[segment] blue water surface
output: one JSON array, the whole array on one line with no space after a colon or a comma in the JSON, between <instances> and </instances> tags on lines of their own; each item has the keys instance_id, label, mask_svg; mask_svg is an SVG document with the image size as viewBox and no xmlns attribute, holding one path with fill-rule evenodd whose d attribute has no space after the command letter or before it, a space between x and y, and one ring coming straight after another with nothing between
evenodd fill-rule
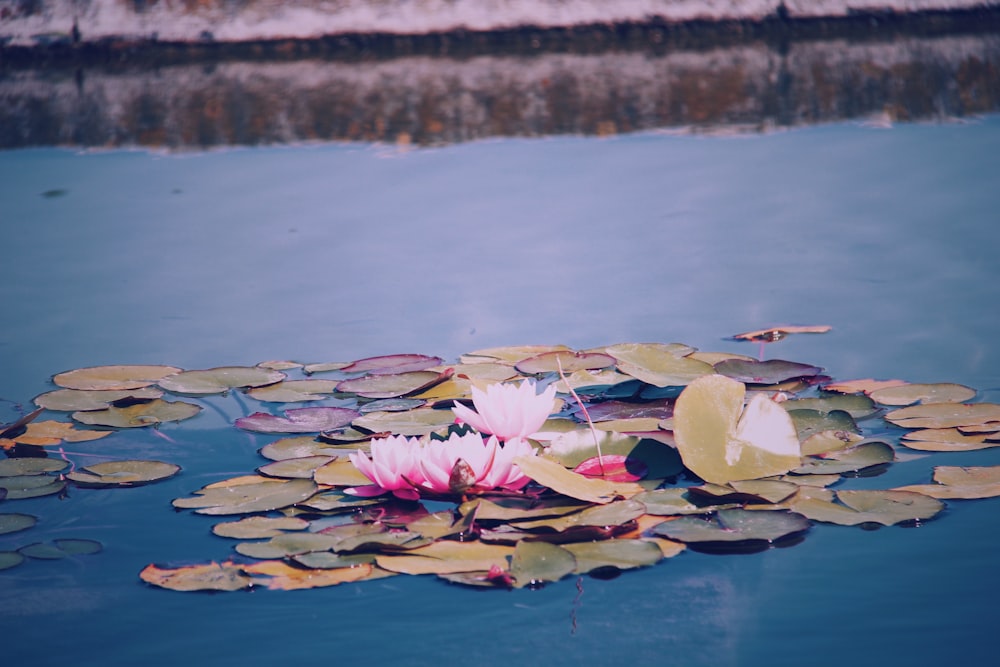
<instances>
[{"instance_id":1,"label":"blue water surface","mask_svg":"<svg viewBox=\"0 0 1000 667\"><path fill-rule=\"evenodd\" d=\"M830 334L793 336L767 348L766 355L817 364L838 379L869 377L963 382L980 390L979 400L1000 401L1000 261L999 117L966 123L896 126L888 130L845 124L750 136L698 136L651 133L621 137L500 140L420 150L364 145L293 146L182 154L34 149L0 153L0 359L0 421L11 421L64 369L114 363L164 363L191 369L278 359L342 361L378 354L417 352L452 358L496 344L562 343L580 348L626 341L686 342L699 348L757 354L757 347L722 339L745 330L788 323L833 325ZM171 510L170 501L217 479L250 472L264 462L256 451L271 439L238 432L227 424L262 404L236 396L207 399L204 414L188 422L73 446L127 458L161 458L183 465L183 474L157 485L123 490L71 490L69 497L0 502L0 511L37 514L37 528L0 537L0 550L61 536L99 539L105 551L64 561L33 561L0 573L1 664L202 665L343 664L612 665L917 665L983 662L993 655L1000 500L950 502L945 515L920 527L874 530L819 525L797 546L741 556L684 555L610 581L568 579L536 591L483 592L451 586L430 577L401 577L301 592L182 594L146 587L136 575L147 563L192 563L226 559L232 543L208 533L215 519ZM846 485L871 489L928 481L932 465L999 465L1000 453L986 450L905 460L879 478L851 480Z\"/></svg>"}]
</instances>

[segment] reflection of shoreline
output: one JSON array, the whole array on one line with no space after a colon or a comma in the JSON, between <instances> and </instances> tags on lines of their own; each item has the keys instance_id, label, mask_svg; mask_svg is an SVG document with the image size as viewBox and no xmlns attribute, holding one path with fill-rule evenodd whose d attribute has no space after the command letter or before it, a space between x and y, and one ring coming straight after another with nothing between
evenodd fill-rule
<instances>
[{"instance_id":1,"label":"reflection of shoreline","mask_svg":"<svg viewBox=\"0 0 1000 667\"><path fill-rule=\"evenodd\" d=\"M415 56L371 59L229 60L148 68L100 65L71 68L9 68L0 83L0 148L51 145L111 147L138 146L178 149L316 141L353 141L437 145L494 137L563 135L603 135L667 128L701 131L750 131L874 117L881 122L946 119L1000 111L1000 34L899 38L883 42L840 39L789 43L778 49L762 42L744 42L728 48L649 50L610 49L599 53L549 52L535 55Z\"/></svg>"}]
</instances>

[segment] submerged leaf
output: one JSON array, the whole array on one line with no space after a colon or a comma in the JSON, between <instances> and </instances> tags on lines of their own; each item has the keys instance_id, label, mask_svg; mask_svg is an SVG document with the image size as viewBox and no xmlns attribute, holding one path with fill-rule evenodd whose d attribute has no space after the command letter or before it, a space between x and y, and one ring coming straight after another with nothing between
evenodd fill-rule
<instances>
[{"instance_id":1,"label":"submerged leaf","mask_svg":"<svg viewBox=\"0 0 1000 667\"><path fill-rule=\"evenodd\" d=\"M0 535L24 530L33 526L37 523L37 518L31 515L16 513L0 513Z\"/></svg>"}]
</instances>

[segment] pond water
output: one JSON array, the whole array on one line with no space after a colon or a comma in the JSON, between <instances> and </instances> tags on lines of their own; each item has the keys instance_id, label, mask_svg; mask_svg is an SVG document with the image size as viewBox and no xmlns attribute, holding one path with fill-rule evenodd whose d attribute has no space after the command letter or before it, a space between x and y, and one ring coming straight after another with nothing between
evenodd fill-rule
<instances>
[{"instance_id":1,"label":"pond water","mask_svg":"<svg viewBox=\"0 0 1000 667\"><path fill-rule=\"evenodd\" d=\"M0 295L5 321L0 338L0 421L10 421L64 369L112 363L165 363L191 369L285 358L316 363L403 351L448 357L494 345L562 343L579 348L629 341L681 341L703 349L757 353L755 346L722 339L742 331L786 323L833 325L830 334L793 336L766 349L766 355L817 364L837 379L868 377L961 382L979 389L979 400L1000 400L999 189L1000 117L991 115L960 122L874 126L853 122L734 137L648 132L619 136L492 140L433 148L357 143L235 149L175 154L119 150L93 153L43 147L0 152ZM202 416L154 432L126 433L90 450L179 463L183 474L160 484L125 490L73 489L67 497L2 502L2 509L39 515L33 531L0 536L0 550L58 536L101 540L104 552L63 561L33 561L0 573L3 664L207 665L327 662L424 665L458 661L480 664L868 665L982 661L993 654L1000 500L952 501L945 515L917 528L862 529L819 525L797 546L736 557L689 553L608 581L567 579L534 591L478 593L425 577L403 577L301 592L182 594L146 587L136 576L146 564L223 560L231 543L209 535L212 518L173 512L168 502L211 481L251 471L263 462L255 451L271 438L236 432L226 424L259 406L246 397L208 398ZM906 460L881 477L848 480L848 488L874 488L926 482L932 465L998 465L1000 452L986 450Z\"/></svg>"}]
</instances>

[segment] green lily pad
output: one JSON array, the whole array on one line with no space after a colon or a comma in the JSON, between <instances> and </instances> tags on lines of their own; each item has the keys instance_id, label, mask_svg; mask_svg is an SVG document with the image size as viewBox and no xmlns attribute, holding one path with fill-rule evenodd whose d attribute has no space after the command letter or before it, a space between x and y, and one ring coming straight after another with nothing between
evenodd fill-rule
<instances>
[{"instance_id":1,"label":"green lily pad","mask_svg":"<svg viewBox=\"0 0 1000 667\"><path fill-rule=\"evenodd\" d=\"M732 481L726 486L709 484L689 489L691 495L706 496L718 503L744 503L751 502L776 504L794 495L799 490L799 485L788 481L771 479L767 480L754 480Z\"/></svg>"},{"instance_id":2,"label":"green lily pad","mask_svg":"<svg viewBox=\"0 0 1000 667\"><path fill-rule=\"evenodd\" d=\"M887 413L884 418L890 422L904 428L946 428L976 425L1000 420L1000 405L991 403L964 404L956 403L927 403L901 408Z\"/></svg>"},{"instance_id":3,"label":"green lily pad","mask_svg":"<svg viewBox=\"0 0 1000 667\"><path fill-rule=\"evenodd\" d=\"M903 491L865 490L844 490L834 493L840 504L813 498L806 498L792 502L791 506L794 511L812 520L850 526L868 523L877 523L887 526L899 523L930 519L936 515L944 508L944 504L938 500L919 493Z\"/></svg>"},{"instance_id":4,"label":"green lily pad","mask_svg":"<svg viewBox=\"0 0 1000 667\"><path fill-rule=\"evenodd\" d=\"M182 369L169 366L145 365L113 365L77 369L56 374L52 380L58 386L69 389L88 390L128 390L142 388L156 383L168 376L181 372Z\"/></svg>"},{"instance_id":5,"label":"green lily pad","mask_svg":"<svg viewBox=\"0 0 1000 667\"><path fill-rule=\"evenodd\" d=\"M140 578L146 583L163 588L178 591L201 591L205 590L222 591L233 591L251 588L253 580L243 572L243 566L228 561L223 563L214 563L173 568L166 568L153 564L146 566L140 573Z\"/></svg>"},{"instance_id":6,"label":"green lily pad","mask_svg":"<svg viewBox=\"0 0 1000 667\"><path fill-rule=\"evenodd\" d=\"M725 509L716 511L711 517L706 518L691 516L684 516L659 524L652 529L653 533L675 540L687 543L750 542L764 542L771 543L784 537L806 531L810 526L808 519L797 513L781 511L755 511L739 509Z\"/></svg>"},{"instance_id":7,"label":"green lily pad","mask_svg":"<svg viewBox=\"0 0 1000 667\"><path fill-rule=\"evenodd\" d=\"M14 458L0 460L0 477L6 477L28 475L42 475L48 473L60 472L69 466L69 462L63 459L39 458Z\"/></svg>"},{"instance_id":8,"label":"green lily pad","mask_svg":"<svg viewBox=\"0 0 1000 667\"><path fill-rule=\"evenodd\" d=\"M347 458L339 458L325 464L314 471L313 478L317 484L349 487L370 485L371 481Z\"/></svg>"},{"instance_id":9,"label":"green lily pad","mask_svg":"<svg viewBox=\"0 0 1000 667\"><path fill-rule=\"evenodd\" d=\"M24 562L25 558L23 555L15 551L0 551L0 571L14 567Z\"/></svg>"},{"instance_id":10,"label":"green lily pad","mask_svg":"<svg viewBox=\"0 0 1000 667\"><path fill-rule=\"evenodd\" d=\"M709 364L684 356L695 351L688 346L679 344L621 344L608 347L605 351L616 359L618 369L622 372L657 387L686 386L697 378L716 373L715 369Z\"/></svg>"},{"instance_id":11,"label":"green lily pad","mask_svg":"<svg viewBox=\"0 0 1000 667\"><path fill-rule=\"evenodd\" d=\"M72 419L85 424L118 428L136 428L152 426L162 423L181 421L195 416L201 412L202 408L197 405L180 401L166 401L159 398L148 402L132 405L125 407L112 407L102 410L73 412Z\"/></svg>"},{"instance_id":12,"label":"green lily pad","mask_svg":"<svg viewBox=\"0 0 1000 667\"><path fill-rule=\"evenodd\" d=\"M516 546L511 559L510 572L514 579L517 587L531 586L558 580L576 570L576 560L572 553L561 547L544 542L519 541Z\"/></svg>"},{"instance_id":13,"label":"green lily pad","mask_svg":"<svg viewBox=\"0 0 1000 667\"><path fill-rule=\"evenodd\" d=\"M468 501L459 506L458 511L464 516L469 516L474 512L476 521L498 521L527 520L545 517L556 517L580 511L591 506L587 503L563 498L540 499L512 496L510 497L499 497L493 500L478 498Z\"/></svg>"},{"instance_id":14,"label":"green lily pad","mask_svg":"<svg viewBox=\"0 0 1000 667\"><path fill-rule=\"evenodd\" d=\"M555 351L550 351L520 361L515 364L516 370L525 375L535 375L562 371L565 375L581 370L598 370L613 366L616 362L615 358L607 354L591 352Z\"/></svg>"},{"instance_id":15,"label":"green lily pad","mask_svg":"<svg viewBox=\"0 0 1000 667\"><path fill-rule=\"evenodd\" d=\"M0 492L5 492L5 495L0 494L7 500L25 499L57 494L62 492L66 486L65 480L43 475L25 475L21 476L0 477Z\"/></svg>"},{"instance_id":16,"label":"green lily pad","mask_svg":"<svg viewBox=\"0 0 1000 667\"><path fill-rule=\"evenodd\" d=\"M362 414L384 411L387 412L405 412L425 405L426 401L421 399L407 398L388 398L375 400L359 406L358 411Z\"/></svg>"},{"instance_id":17,"label":"green lily pad","mask_svg":"<svg viewBox=\"0 0 1000 667\"><path fill-rule=\"evenodd\" d=\"M163 393L160 389L150 386L135 389L114 391L104 390L59 389L39 395L34 400L35 404L48 410L69 412L105 409L116 403L124 401L141 401L150 400L162 397Z\"/></svg>"},{"instance_id":18,"label":"green lily pad","mask_svg":"<svg viewBox=\"0 0 1000 667\"><path fill-rule=\"evenodd\" d=\"M26 557L41 560L56 560L65 558L71 554L53 544L39 542L23 546L18 549L19 553Z\"/></svg>"},{"instance_id":19,"label":"green lily pad","mask_svg":"<svg viewBox=\"0 0 1000 667\"><path fill-rule=\"evenodd\" d=\"M508 559L515 552L510 546L490 544L476 541L464 542L444 540L409 550L402 554L391 555L381 554L375 557L379 567L396 572L416 575L423 574L448 574L483 571L494 567L506 569Z\"/></svg>"},{"instance_id":20,"label":"green lily pad","mask_svg":"<svg viewBox=\"0 0 1000 667\"><path fill-rule=\"evenodd\" d=\"M949 452L954 451L971 451L1000 446L1000 442L989 439L990 433L982 433L964 434L957 427L941 429L923 429L905 433L900 443L908 448L923 451Z\"/></svg>"},{"instance_id":21,"label":"green lily pad","mask_svg":"<svg viewBox=\"0 0 1000 667\"><path fill-rule=\"evenodd\" d=\"M609 503L619 497L630 497L644 489L630 482L613 482L595 478L589 478L571 471L556 462L537 456L518 456L513 461L527 477L561 494L580 500L602 504Z\"/></svg>"},{"instance_id":22,"label":"green lily pad","mask_svg":"<svg viewBox=\"0 0 1000 667\"><path fill-rule=\"evenodd\" d=\"M801 450L803 455L817 455L849 448L856 445L865 439L860 434L846 430L827 430L814 433L802 442Z\"/></svg>"},{"instance_id":23,"label":"green lily pad","mask_svg":"<svg viewBox=\"0 0 1000 667\"><path fill-rule=\"evenodd\" d=\"M372 412L356 418L351 422L354 427L375 433L389 432L396 435L413 436L425 435L446 430L455 421L454 414L449 410L443 410L424 407L404 412Z\"/></svg>"},{"instance_id":24,"label":"green lily pad","mask_svg":"<svg viewBox=\"0 0 1000 667\"><path fill-rule=\"evenodd\" d=\"M419 392L447 379L451 376L451 369L445 372L429 371L418 371L389 375L376 375L372 374L340 381L337 385L337 392L352 393L362 397L379 399L400 397Z\"/></svg>"},{"instance_id":25,"label":"green lily pad","mask_svg":"<svg viewBox=\"0 0 1000 667\"><path fill-rule=\"evenodd\" d=\"M323 569L353 568L361 565L372 564L376 563L376 555L368 553L352 554L337 554L327 551L314 551L291 556L291 560L307 568Z\"/></svg>"},{"instance_id":26,"label":"green lily pad","mask_svg":"<svg viewBox=\"0 0 1000 667\"><path fill-rule=\"evenodd\" d=\"M514 526L520 530L537 531L542 530L556 532L562 532L580 526L620 526L636 519L646 513L646 507L640 502L633 500L622 500L606 504L589 507L581 511L553 518L538 519L527 521L517 521Z\"/></svg>"},{"instance_id":27,"label":"green lily pad","mask_svg":"<svg viewBox=\"0 0 1000 667\"><path fill-rule=\"evenodd\" d=\"M309 379L303 380L287 380L251 389L246 393L254 399L265 402L305 402L323 400L327 398L336 391L337 382L331 380Z\"/></svg>"},{"instance_id":28,"label":"green lily pad","mask_svg":"<svg viewBox=\"0 0 1000 667\"><path fill-rule=\"evenodd\" d=\"M939 466L934 468L933 484L923 484L898 487L896 491L910 491L941 499L969 499L988 498L1000 496L1000 466L973 467Z\"/></svg>"},{"instance_id":29,"label":"green lily pad","mask_svg":"<svg viewBox=\"0 0 1000 667\"><path fill-rule=\"evenodd\" d=\"M263 512L284 508L310 498L317 490L316 484L311 480L298 479L288 480L275 479L228 486L209 486L197 491L195 496L173 500L173 506L179 509L195 509L198 514L223 515Z\"/></svg>"},{"instance_id":30,"label":"green lily pad","mask_svg":"<svg viewBox=\"0 0 1000 667\"><path fill-rule=\"evenodd\" d=\"M755 394L744 410L743 405L746 389L742 383L721 375L710 375L693 381L677 399L674 414L674 436L679 453L687 468L707 482L722 484L732 481L780 475L801 465L800 445L789 413L762 394Z\"/></svg>"},{"instance_id":31,"label":"green lily pad","mask_svg":"<svg viewBox=\"0 0 1000 667\"><path fill-rule=\"evenodd\" d=\"M365 506L379 504L384 499L377 497L361 497L348 494L339 489L331 489L316 494L307 500L299 503L297 507L325 512L349 512Z\"/></svg>"},{"instance_id":32,"label":"green lily pad","mask_svg":"<svg viewBox=\"0 0 1000 667\"><path fill-rule=\"evenodd\" d=\"M830 394L822 397L802 398L794 399L783 402L782 406L787 410L812 410L825 414L840 411L847 413L855 420L864 418L872 415L879 410L872 399L865 395L839 394Z\"/></svg>"},{"instance_id":33,"label":"green lily pad","mask_svg":"<svg viewBox=\"0 0 1000 667\"><path fill-rule=\"evenodd\" d=\"M289 360L271 360L257 363L256 366L262 368L281 371L295 369L304 367L302 363Z\"/></svg>"},{"instance_id":34,"label":"green lily pad","mask_svg":"<svg viewBox=\"0 0 1000 667\"><path fill-rule=\"evenodd\" d=\"M673 405L671 401L661 399L656 401L633 402L631 401L611 400L598 403L588 406L588 413L592 421L597 422L615 420L643 418L649 418L659 420L670 418L673 414Z\"/></svg>"},{"instance_id":35,"label":"green lily pad","mask_svg":"<svg viewBox=\"0 0 1000 667\"><path fill-rule=\"evenodd\" d=\"M895 458L894 450L887 443L876 441L866 441L855 446L840 450L829 452L820 456L808 456L803 458L803 465L793 471L797 474L838 474L848 472L855 472L876 466L892 462Z\"/></svg>"},{"instance_id":36,"label":"green lily pad","mask_svg":"<svg viewBox=\"0 0 1000 667\"><path fill-rule=\"evenodd\" d=\"M763 361L735 359L728 359L718 363L714 367L714 371L718 373L747 384L763 384L768 385L777 384L788 380L814 376L821 372L822 368L800 363L777 359Z\"/></svg>"},{"instance_id":37,"label":"green lily pad","mask_svg":"<svg viewBox=\"0 0 1000 667\"><path fill-rule=\"evenodd\" d=\"M103 545L99 542L94 540L71 538L58 538L53 540L53 545L68 555L89 555L98 553L103 550Z\"/></svg>"},{"instance_id":38,"label":"green lily pad","mask_svg":"<svg viewBox=\"0 0 1000 667\"><path fill-rule=\"evenodd\" d=\"M871 398L881 404L895 406L906 406L918 403L922 404L935 403L962 403L975 397L977 391L963 385L951 383L935 383L925 384L916 383L878 389L870 393Z\"/></svg>"},{"instance_id":39,"label":"green lily pad","mask_svg":"<svg viewBox=\"0 0 1000 667\"><path fill-rule=\"evenodd\" d=\"M628 455L639 445L639 438L625 435L611 431L599 431L595 433L584 427L577 427L572 430L561 433L550 441L544 452L545 457L558 462L568 468L574 468L583 462L598 455L599 451L603 455L610 455L615 454Z\"/></svg>"},{"instance_id":40,"label":"green lily pad","mask_svg":"<svg viewBox=\"0 0 1000 667\"><path fill-rule=\"evenodd\" d=\"M339 541L336 537L321 533L307 532L296 532L294 533L282 533L262 542L246 542L235 545L235 550L242 555L259 559L279 559L294 555L317 551L326 551L335 547Z\"/></svg>"},{"instance_id":41,"label":"green lily pad","mask_svg":"<svg viewBox=\"0 0 1000 667\"><path fill-rule=\"evenodd\" d=\"M276 383L287 377L283 372L257 367L231 366L233 367L219 367L210 369L185 371L164 378L157 383L161 388L175 393L195 395L207 395L224 393L236 388L259 387Z\"/></svg>"},{"instance_id":42,"label":"green lily pad","mask_svg":"<svg viewBox=\"0 0 1000 667\"><path fill-rule=\"evenodd\" d=\"M143 485L166 479L178 473L182 469L178 465L159 461L141 460L120 460L103 462L86 466L79 470L69 473L65 476L79 486L93 488L116 487L129 487Z\"/></svg>"},{"instance_id":43,"label":"green lily pad","mask_svg":"<svg viewBox=\"0 0 1000 667\"><path fill-rule=\"evenodd\" d=\"M393 375L410 372L421 371L441 364L444 360L438 357L416 354L395 354L367 358L354 361L340 369L345 372L365 372L371 375Z\"/></svg>"},{"instance_id":44,"label":"green lily pad","mask_svg":"<svg viewBox=\"0 0 1000 667\"><path fill-rule=\"evenodd\" d=\"M664 488L645 492L635 495L632 499L645 505L647 514L658 516L670 516L690 514L705 514L713 509L694 504L688 498L688 488Z\"/></svg>"},{"instance_id":45,"label":"green lily pad","mask_svg":"<svg viewBox=\"0 0 1000 667\"><path fill-rule=\"evenodd\" d=\"M632 539L610 539L597 542L589 542L565 544L560 546L573 555L576 562L575 574L583 574L605 568L613 568L624 570L653 565L663 559L663 553L658 545L651 541Z\"/></svg>"},{"instance_id":46,"label":"green lily pad","mask_svg":"<svg viewBox=\"0 0 1000 667\"><path fill-rule=\"evenodd\" d=\"M16 513L0 513L0 534L16 532L27 529L33 526L37 523L37 518L31 515Z\"/></svg>"},{"instance_id":47,"label":"green lily pad","mask_svg":"<svg viewBox=\"0 0 1000 667\"><path fill-rule=\"evenodd\" d=\"M350 408L338 407L310 407L286 410L283 417L261 412L256 412L249 416L240 418L234 422L237 427L246 430L265 433L317 433L343 427L359 416L358 412Z\"/></svg>"},{"instance_id":48,"label":"green lily pad","mask_svg":"<svg viewBox=\"0 0 1000 667\"><path fill-rule=\"evenodd\" d=\"M236 521L220 523L213 526L212 532L221 537L240 539L262 539L271 538L282 534L286 531L295 531L306 530L309 526L309 522L299 518L291 517L276 517L252 516Z\"/></svg>"},{"instance_id":49,"label":"green lily pad","mask_svg":"<svg viewBox=\"0 0 1000 667\"><path fill-rule=\"evenodd\" d=\"M806 441L815 434L827 431L843 431L851 433L860 433L860 429L849 413L841 410L836 410L826 413L812 409L788 409L787 411L792 420L798 437L802 441Z\"/></svg>"},{"instance_id":50,"label":"green lily pad","mask_svg":"<svg viewBox=\"0 0 1000 667\"><path fill-rule=\"evenodd\" d=\"M258 468L257 472L267 477L312 479L316 469L336 459L334 456L310 456L306 457L276 461Z\"/></svg>"},{"instance_id":51,"label":"green lily pad","mask_svg":"<svg viewBox=\"0 0 1000 667\"><path fill-rule=\"evenodd\" d=\"M350 364L347 362L323 362L317 363L307 364L303 366L303 372L309 375L316 373L323 372L339 371Z\"/></svg>"},{"instance_id":52,"label":"green lily pad","mask_svg":"<svg viewBox=\"0 0 1000 667\"><path fill-rule=\"evenodd\" d=\"M332 457L341 456L356 450L356 446L346 448L342 446L334 445L318 440L314 435L284 437L265 446L258 451L265 458L275 461L315 456L323 456Z\"/></svg>"},{"instance_id":53,"label":"green lily pad","mask_svg":"<svg viewBox=\"0 0 1000 667\"><path fill-rule=\"evenodd\" d=\"M548 352L559 351L572 352L571 348L563 345L527 345L525 346L507 346L481 349L461 355L460 359L462 363L478 363L489 360L490 361L499 360L513 365L522 360Z\"/></svg>"}]
</instances>

